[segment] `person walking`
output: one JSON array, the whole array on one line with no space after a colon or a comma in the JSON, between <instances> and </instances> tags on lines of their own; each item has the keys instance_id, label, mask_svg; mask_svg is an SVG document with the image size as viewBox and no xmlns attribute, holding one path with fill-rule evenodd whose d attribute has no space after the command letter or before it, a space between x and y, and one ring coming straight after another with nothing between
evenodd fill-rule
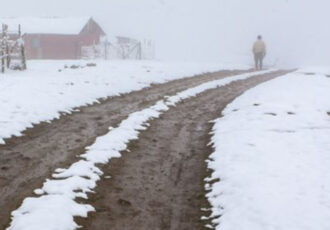
<instances>
[{"instance_id":1,"label":"person walking","mask_svg":"<svg viewBox=\"0 0 330 230\"><path fill-rule=\"evenodd\" d=\"M253 51L255 62L255 66L256 70L262 70L263 66L263 60L266 54L266 47L265 43L262 39L262 36L259 35L256 42L254 43L253 47Z\"/></svg>"}]
</instances>

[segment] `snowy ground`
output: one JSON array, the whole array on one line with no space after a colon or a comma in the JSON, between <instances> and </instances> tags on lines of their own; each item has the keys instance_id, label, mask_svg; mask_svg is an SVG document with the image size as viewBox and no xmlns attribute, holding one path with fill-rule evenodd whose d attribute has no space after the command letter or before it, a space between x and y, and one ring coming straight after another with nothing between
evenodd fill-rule
<instances>
[{"instance_id":1,"label":"snowy ground","mask_svg":"<svg viewBox=\"0 0 330 230\"><path fill-rule=\"evenodd\" d=\"M210 191L208 198L212 206L213 218L216 229L227 230L308 230L312 229L319 230L330 229L330 141L330 85L330 68L304 68L296 72L265 83L250 90L227 107L223 113L223 117L217 120L214 126L213 143L216 151L210 156L209 167L215 171L206 181L221 181L206 186Z\"/></svg>"},{"instance_id":2,"label":"snowy ground","mask_svg":"<svg viewBox=\"0 0 330 230\"><path fill-rule=\"evenodd\" d=\"M83 198L88 199L87 194L95 188L97 181L101 179L102 173L96 165L108 163L111 158L117 157L121 156L120 152L126 149L129 142L138 138L139 132L147 128L150 120L157 117L181 101L195 96L205 91L229 84L234 81L243 80L258 75L275 71L269 70L256 73L248 73L225 78L225 79L211 81L178 93L175 95L159 101L152 107L133 113L126 119L121 122L118 127L114 128L110 127L110 131L105 135L96 139L96 141L92 146L88 147L86 153L82 155L82 159L72 165L67 169L57 169L52 178L46 181L41 189L36 189L35 192L40 197L34 197L26 198L20 208L12 213L12 222L8 230L44 230L48 229L57 230L72 230L78 228L73 218L76 216L86 217L89 211L94 211L93 207L87 204L82 204L75 201L76 198Z\"/></svg>"},{"instance_id":3,"label":"snowy ground","mask_svg":"<svg viewBox=\"0 0 330 230\"><path fill-rule=\"evenodd\" d=\"M85 67L87 62L81 61L30 61L27 72L11 72L0 76L0 143L4 143L4 139L13 136L20 136L25 129L43 121L49 121L59 117L61 112L70 112L73 108L97 102L97 99L113 96L141 89L149 86L153 83L163 83L171 80L224 69L247 69L249 66L225 65L217 63L170 63L146 61L137 62L131 61L97 61L97 66L74 69L63 67L80 64Z\"/></svg>"}]
</instances>

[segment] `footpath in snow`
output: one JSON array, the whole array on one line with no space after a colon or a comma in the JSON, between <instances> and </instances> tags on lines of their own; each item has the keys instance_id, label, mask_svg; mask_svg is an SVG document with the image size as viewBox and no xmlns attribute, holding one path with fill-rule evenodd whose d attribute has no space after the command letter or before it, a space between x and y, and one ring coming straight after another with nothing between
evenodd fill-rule
<instances>
[{"instance_id":1,"label":"footpath in snow","mask_svg":"<svg viewBox=\"0 0 330 230\"><path fill-rule=\"evenodd\" d=\"M207 183L206 188L210 191L207 196L212 206L212 221L217 230L326 230L330 229L330 103L330 71L319 69L307 68L262 84L248 91L227 107L223 113L223 117L215 121L212 140L215 150L208 162L209 168L213 170L212 176L205 182L221 180L215 183Z\"/></svg>"},{"instance_id":2,"label":"footpath in snow","mask_svg":"<svg viewBox=\"0 0 330 230\"><path fill-rule=\"evenodd\" d=\"M72 230L78 228L74 220L75 216L87 217L88 212L94 211L93 207L87 204L82 204L75 201L76 198L81 198L88 199L87 193L92 192L96 186L96 182L101 179L103 172L95 165L108 163L112 158L121 156L120 152L126 150L129 142L133 140L138 139L138 135L141 130L147 129L150 120L155 118L180 102L186 99L196 96L205 91L229 84L234 81L243 80L258 75L275 71L269 70L255 73L250 73L228 77L224 79L211 81L200 85L196 87L188 89L177 94L159 101L152 107L133 113L126 119L121 122L118 127L112 129L105 135L97 138L96 142L92 146L88 147L86 153L80 156L82 159L75 163L67 169L57 169L52 178L46 181L41 189L36 189L35 193L40 196L34 197L26 198L21 206L16 211L12 212L12 222L8 230Z\"/></svg>"},{"instance_id":3,"label":"footpath in snow","mask_svg":"<svg viewBox=\"0 0 330 230\"><path fill-rule=\"evenodd\" d=\"M74 108L95 103L99 99L131 92L147 87L154 83L162 83L181 78L209 72L213 72L225 69L247 69L247 66L240 66L204 63L172 63L149 61L97 61L95 67L86 67L87 62L81 61L29 61L29 70L22 72L10 72L0 75L0 143L4 144L4 139L14 136L20 136L24 130L44 121L49 121L60 117L60 113L70 113ZM82 68L69 68L73 65L85 66Z\"/></svg>"}]
</instances>

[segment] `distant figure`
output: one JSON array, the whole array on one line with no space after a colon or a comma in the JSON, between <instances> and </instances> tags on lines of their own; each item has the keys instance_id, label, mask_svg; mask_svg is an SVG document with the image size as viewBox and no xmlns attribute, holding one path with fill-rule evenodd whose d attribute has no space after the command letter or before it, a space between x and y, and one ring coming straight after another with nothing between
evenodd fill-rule
<instances>
[{"instance_id":1,"label":"distant figure","mask_svg":"<svg viewBox=\"0 0 330 230\"><path fill-rule=\"evenodd\" d=\"M266 46L263 40L262 41L262 36L259 35L256 42L254 43L253 47L253 51L255 62L255 66L256 70L261 70L263 67L263 60L266 54Z\"/></svg>"}]
</instances>

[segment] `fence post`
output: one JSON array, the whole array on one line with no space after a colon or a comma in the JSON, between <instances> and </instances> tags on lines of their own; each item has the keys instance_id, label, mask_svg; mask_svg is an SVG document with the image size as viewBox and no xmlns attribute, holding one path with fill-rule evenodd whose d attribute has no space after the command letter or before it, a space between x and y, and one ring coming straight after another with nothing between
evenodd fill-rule
<instances>
[{"instance_id":1,"label":"fence post","mask_svg":"<svg viewBox=\"0 0 330 230\"><path fill-rule=\"evenodd\" d=\"M21 55L22 65L22 69L25 70L27 69L26 60L25 52L25 48L22 35L21 30L21 26L19 23L19 31L20 47Z\"/></svg>"},{"instance_id":2,"label":"fence post","mask_svg":"<svg viewBox=\"0 0 330 230\"><path fill-rule=\"evenodd\" d=\"M5 25L3 23L2 26L2 34L1 49L1 70L3 74L5 71L5 51L4 53L5 47L5 27L4 29Z\"/></svg>"}]
</instances>

